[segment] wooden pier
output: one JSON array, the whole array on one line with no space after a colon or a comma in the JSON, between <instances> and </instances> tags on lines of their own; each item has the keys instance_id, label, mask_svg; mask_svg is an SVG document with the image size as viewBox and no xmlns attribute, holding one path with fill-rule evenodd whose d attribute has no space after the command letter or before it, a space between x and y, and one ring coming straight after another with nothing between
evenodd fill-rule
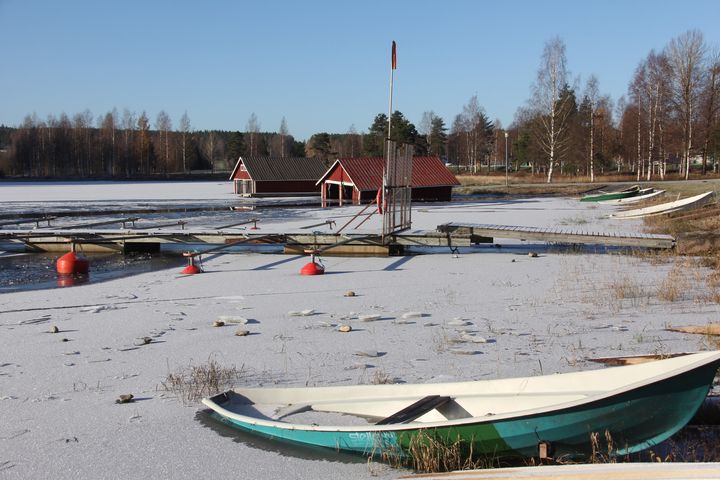
<instances>
[{"instance_id":1,"label":"wooden pier","mask_svg":"<svg viewBox=\"0 0 720 480\"><path fill-rule=\"evenodd\" d=\"M675 248L675 239L668 235L653 235L638 233L608 233L576 230L568 228L547 228L461 223L446 223L433 230L406 230L383 239L381 235L353 234L321 232L271 233L259 230L187 230L184 224L172 229L89 229L87 224L82 228L39 228L28 230L0 230L0 242L9 242L23 244L26 251L66 252L75 248L87 252L160 252L162 244L187 245L187 250L198 249L198 244L217 245L243 244L248 245L282 245L286 253L301 253L316 249L324 249L324 255L401 255L407 246L440 247L454 248L494 242L498 239L510 239L562 244L582 244L659 249Z\"/></svg>"}]
</instances>

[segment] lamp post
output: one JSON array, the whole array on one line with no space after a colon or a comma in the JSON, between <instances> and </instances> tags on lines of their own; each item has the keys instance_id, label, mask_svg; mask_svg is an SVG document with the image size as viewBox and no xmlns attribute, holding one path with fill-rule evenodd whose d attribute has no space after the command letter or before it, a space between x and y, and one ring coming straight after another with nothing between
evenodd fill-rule
<instances>
[{"instance_id":1,"label":"lamp post","mask_svg":"<svg viewBox=\"0 0 720 480\"><path fill-rule=\"evenodd\" d=\"M506 188L510 187L509 186L508 165L508 132L504 132L505 140L505 170L506 184Z\"/></svg>"}]
</instances>

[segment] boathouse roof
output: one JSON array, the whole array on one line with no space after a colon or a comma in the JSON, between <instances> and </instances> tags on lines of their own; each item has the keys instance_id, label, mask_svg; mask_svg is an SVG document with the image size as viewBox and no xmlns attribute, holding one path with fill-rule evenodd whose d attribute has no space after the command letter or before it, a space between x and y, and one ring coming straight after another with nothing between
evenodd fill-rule
<instances>
[{"instance_id":1,"label":"boathouse roof","mask_svg":"<svg viewBox=\"0 0 720 480\"><path fill-rule=\"evenodd\" d=\"M291 157L249 156L240 156L230 176L230 180L235 179L239 170L244 168L252 180L257 181L287 181L310 180L315 181L321 177L326 171L326 167L323 161L317 158Z\"/></svg>"},{"instance_id":2,"label":"boathouse roof","mask_svg":"<svg viewBox=\"0 0 720 480\"><path fill-rule=\"evenodd\" d=\"M363 191L376 190L382 186L382 178L385 161L383 157L359 157L355 158L339 158L318 181L318 185L327 180L337 168L342 168L358 190ZM412 173L412 188L444 186L454 186L460 184L456 178L445 166L438 156L414 156L413 160Z\"/></svg>"}]
</instances>

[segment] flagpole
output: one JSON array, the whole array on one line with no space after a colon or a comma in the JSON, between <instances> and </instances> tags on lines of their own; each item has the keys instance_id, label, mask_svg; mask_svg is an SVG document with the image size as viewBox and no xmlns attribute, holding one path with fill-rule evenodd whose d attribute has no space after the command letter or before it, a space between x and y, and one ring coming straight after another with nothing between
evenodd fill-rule
<instances>
[{"instance_id":1,"label":"flagpole","mask_svg":"<svg viewBox=\"0 0 720 480\"><path fill-rule=\"evenodd\" d=\"M391 157L391 145L390 141L391 129L392 107L393 97L393 90L394 70L396 67L396 42L393 40L391 50L390 88L389 103L388 124L388 128L386 144L385 162L389 162ZM389 232L388 223L390 218L387 214L385 207L387 200L386 196L388 195L388 181L387 177L388 173L387 168L383 168L382 185L382 205L378 205L379 210L383 216L383 243L385 240L385 234Z\"/></svg>"},{"instance_id":2,"label":"flagpole","mask_svg":"<svg viewBox=\"0 0 720 480\"><path fill-rule=\"evenodd\" d=\"M390 89L389 102L388 125L388 130L387 139L389 140L391 137L391 119L392 115L393 93L393 89L394 71L396 67L396 44L393 40L392 45L391 61L390 78Z\"/></svg>"}]
</instances>

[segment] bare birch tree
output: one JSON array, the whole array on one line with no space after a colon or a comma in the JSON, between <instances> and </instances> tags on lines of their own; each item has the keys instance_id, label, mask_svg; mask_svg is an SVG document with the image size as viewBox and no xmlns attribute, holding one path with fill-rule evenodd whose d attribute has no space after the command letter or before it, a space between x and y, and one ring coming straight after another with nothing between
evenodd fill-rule
<instances>
[{"instance_id":1,"label":"bare birch tree","mask_svg":"<svg viewBox=\"0 0 720 480\"><path fill-rule=\"evenodd\" d=\"M99 128L101 132L101 149L100 147L102 174L114 174L116 169L116 133L118 122L118 113L115 107L111 112L109 112L102 118L98 117Z\"/></svg>"},{"instance_id":2,"label":"bare birch tree","mask_svg":"<svg viewBox=\"0 0 720 480\"><path fill-rule=\"evenodd\" d=\"M132 159L131 150L132 138L134 131L136 119L135 118L135 114L125 107L121 120L121 126L123 130L123 137L124 141L123 148L123 168L126 177L130 177L131 171L131 157Z\"/></svg>"},{"instance_id":3,"label":"bare birch tree","mask_svg":"<svg viewBox=\"0 0 720 480\"><path fill-rule=\"evenodd\" d=\"M215 131L210 131L207 136L202 148L203 152L208 160L212 172L214 172L215 158L215 154L218 148L218 140L217 135Z\"/></svg>"},{"instance_id":4,"label":"bare birch tree","mask_svg":"<svg viewBox=\"0 0 720 480\"><path fill-rule=\"evenodd\" d=\"M595 151L594 147L595 127L594 123L596 115L597 106L599 95L599 83L597 78L595 75L591 75L586 83L585 96L587 98L590 108L588 114L589 135L588 154L588 171L591 183L595 181L595 173L594 163Z\"/></svg>"},{"instance_id":5,"label":"bare birch tree","mask_svg":"<svg viewBox=\"0 0 720 480\"><path fill-rule=\"evenodd\" d=\"M248 134L250 142L249 147L249 155L253 156L257 155L258 141L258 134L260 130L260 125L257 116L253 111L250 116L247 123L246 127L246 131Z\"/></svg>"},{"instance_id":6,"label":"bare birch tree","mask_svg":"<svg viewBox=\"0 0 720 480\"><path fill-rule=\"evenodd\" d=\"M702 151L703 163L703 168L702 173L705 174L707 170L707 160L710 143L713 132L718 122L720 113L720 50L715 49L710 55L708 61L708 65L701 97L702 118L703 130L704 130Z\"/></svg>"},{"instance_id":7,"label":"bare birch tree","mask_svg":"<svg viewBox=\"0 0 720 480\"><path fill-rule=\"evenodd\" d=\"M703 70L703 64L705 52L705 44L703 34L698 30L690 30L684 34L671 40L666 48L666 52L672 73L672 88L673 98L676 110L682 122L682 159L684 167L684 178L689 179L690 153L693 146L693 124L695 120Z\"/></svg>"},{"instance_id":8,"label":"bare birch tree","mask_svg":"<svg viewBox=\"0 0 720 480\"><path fill-rule=\"evenodd\" d=\"M279 130L280 140L280 153L281 157L286 157L286 145L287 137L289 133L286 119L283 115L281 122Z\"/></svg>"},{"instance_id":9,"label":"bare birch tree","mask_svg":"<svg viewBox=\"0 0 720 480\"><path fill-rule=\"evenodd\" d=\"M190 120L186 110L182 116L180 120L179 129L181 133L182 151L182 164L183 172L187 172L187 138L191 129Z\"/></svg>"},{"instance_id":10,"label":"bare birch tree","mask_svg":"<svg viewBox=\"0 0 720 480\"><path fill-rule=\"evenodd\" d=\"M145 111L143 111L137 121L137 126L139 133L140 149L140 171L146 174L150 172L149 144L150 140L149 133L150 126L148 117Z\"/></svg>"},{"instance_id":11,"label":"bare birch tree","mask_svg":"<svg viewBox=\"0 0 720 480\"><path fill-rule=\"evenodd\" d=\"M351 158L355 157L356 153L359 153L362 149L361 142L361 138L354 124L351 124L347 131L348 145L347 152Z\"/></svg>"},{"instance_id":12,"label":"bare birch tree","mask_svg":"<svg viewBox=\"0 0 720 480\"><path fill-rule=\"evenodd\" d=\"M428 146L428 150L430 151L431 143L431 137L433 120L435 117L434 111L424 111L421 120L418 126L418 132L425 137Z\"/></svg>"},{"instance_id":13,"label":"bare birch tree","mask_svg":"<svg viewBox=\"0 0 720 480\"><path fill-rule=\"evenodd\" d=\"M532 94L531 105L540 118L540 127L537 138L548 159L547 182L552 183L554 165L558 160L560 151L568 136L568 115L572 112L564 103L570 100L570 96L561 96L562 91L568 84L568 76L565 44L558 36L547 41L544 48L536 81L532 88Z\"/></svg>"},{"instance_id":14,"label":"bare birch tree","mask_svg":"<svg viewBox=\"0 0 720 480\"><path fill-rule=\"evenodd\" d=\"M156 128L161 134L161 143L165 153L164 158L164 170L166 173L169 166L170 166L169 153L169 133L172 128L172 123L168 114L162 109L158 114L156 120Z\"/></svg>"}]
</instances>

